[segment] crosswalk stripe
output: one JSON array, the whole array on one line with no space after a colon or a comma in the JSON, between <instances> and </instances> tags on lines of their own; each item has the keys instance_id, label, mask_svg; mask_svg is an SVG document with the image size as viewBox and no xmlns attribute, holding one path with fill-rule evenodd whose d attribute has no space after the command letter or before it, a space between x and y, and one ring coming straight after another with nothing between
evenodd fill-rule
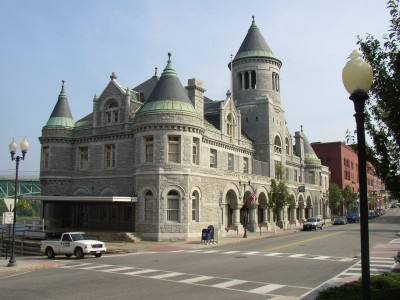
<instances>
[{"instance_id":1,"label":"crosswalk stripe","mask_svg":"<svg viewBox=\"0 0 400 300\"><path fill-rule=\"evenodd\" d=\"M109 269L101 270L99 271L106 272L115 272L124 270L133 269L135 268L129 267L118 267L120 268Z\"/></svg>"},{"instance_id":2,"label":"crosswalk stripe","mask_svg":"<svg viewBox=\"0 0 400 300\"><path fill-rule=\"evenodd\" d=\"M149 276L149 278L156 279L163 279L177 276L182 275L185 273L174 272L170 272L172 273L168 273L159 275Z\"/></svg>"},{"instance_id":3,"label":"crosswalk stripe","mask_svg":"<svg viewBox=\"0 0 400 300\"><path fill-rule=\"evenodd\" d=\"M198 282L203 281L214 278L215 277L205 276L201 276L197 277L181 280L177 282L186 283L194 283Z\"/></svg>"},{"instance_id":4,"label":"crosswalk stripe","mask_svg":"<svg viewBox=\"0 0 400 300\"><path fill-rule=\"evenodd\" d=\"M263 255L265 256L276 256L284 254L282 253L275 252L273 253L267 253Z\"/></svg>"},{"instance_id":5,"label":"crosswalk stripe","mask_svg":"<svg viewBox=\"0 0 400 300\"><path fill-rule=\"evenodd\" d=\"M292 255L287 256L293 258L302 257L306 255L304 254L294 254Z\"/></svg>"},{"instance_id":6,"label":"crosswalk stripe","mask_svg":"<svg viewBox=\"0 0 400 300\"><path fill-rule=\"evenodd\" d=\"M114 265L92 265L94 266L90 266L82 268L83 269L87 270L90 269L102 268L107 267L111 267Z\"/></svg>"},{"instance_id":7,"label":"crosswalk stripe","mask_svg":"<svg viewBox=\"0 0 400 300\"><path fill-rule=\"evenodd\" d=\"M318 256L316 257L311 258L317 260L322 260L330 258L330 256Z\"/></svg>"},{"instance_id":8,"label":"crosswalk stripe","mask_svg":"<svg viewBox=\"0 0 400 300\"><path fill-rule=\"evenodd\" d=\"M93 265L90 263L83 263L79 264L75 264L67 265L63 266L63 268L70 268L79 267L87 265Z\"/></svg>"},{"instance_id":9,"label":"crosswalk stripe","mask_svg":"<svg viewBox=\"0 0 400 300\"><path fill-rule=\"evenodd\" d=\"M149 269L145 269L143 270L142 270L130 272L122 273L125 275L136 275L148 273L155 272L159 271L157 270Z\"/></svg>"},{"instance_id":10,"label":"crosswalk stripe","mask_svg":"<svg viewBox=\"0 0 400 300\"><path fill-rule=\"evenodd\" d=\"M237 285L244 283L246 283L249 281L241 280L232 280L228 281L212 285L211 285L212 287L225 288L231 287Z\"/></svg>"},{"instance_id":11,"label":"crosswalk stripe","mask_svg":"<svg viewBox=\"0 0 400 300\"><path fill-rule=\"evenodd\" d=\"M259 294L265 294L274 290L284 287L284 285L274 284L270 284L265 286L264 286L250 290L249 291L249 292Z\"/></svg>"},{"instance_id":12,"label":"crosswalk stripe","mask_svg":"<svg viewBox=\"0 0 400 300\"><path fill-rule=\"evenodd\" d=\"M256 251L252 251L254 252L244 252L243 254L247 255L251 255L260 254L260 252Z\"/></svg>"}]
</instances>

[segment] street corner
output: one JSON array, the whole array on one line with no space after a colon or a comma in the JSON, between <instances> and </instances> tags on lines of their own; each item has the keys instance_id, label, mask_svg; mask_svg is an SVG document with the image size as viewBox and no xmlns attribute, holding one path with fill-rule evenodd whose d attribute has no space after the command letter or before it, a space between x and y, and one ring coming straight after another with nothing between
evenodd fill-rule
<instances>
[{"instance_id":1,"label":"street corner","mask_svg":"<svg viewBox=\"0 0 400 300\"><path fill-rule=\"evenodd\" d=\"M38 259L20 259L22 260L18 260L16 266L10 267L8 267L8 263L6 260L0 267L0 277L4 277L20 273L24 273L37 270L43 269L54 268L59 267L64 265L64 263L57 261L49 261Z\"/></svg>"}]
</instances>

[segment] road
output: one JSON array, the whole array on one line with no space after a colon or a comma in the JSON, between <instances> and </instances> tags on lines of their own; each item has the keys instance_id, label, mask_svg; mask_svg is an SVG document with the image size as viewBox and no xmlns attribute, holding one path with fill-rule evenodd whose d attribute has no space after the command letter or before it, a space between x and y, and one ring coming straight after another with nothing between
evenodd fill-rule
<instances>
[{"instance_id":1,"label":"road","mask_svg":"<svg viewBox=\"0 0 400 300\"><path fill-rule=\"evenodd\" d=\"M307 294L325 282L345 278L356 278L360 276L360 244L359 223L327 227L323 230L303 232L255 240L243 240L243 242L208 248L195 249L171 247L156 247L151 251L120 255L106 255L99 259L89 257L82 260L58 258L65 266L27 273L0 279L0 292L3 299L123 299L191 299L283 299L287 297L298 299ZM371 275L389 270L393 263L392 257L396 246L400 250L400 244L393 244L399 231L400 209L391 209L388 214L370 221Z\"/></svg>"}]
</instances>

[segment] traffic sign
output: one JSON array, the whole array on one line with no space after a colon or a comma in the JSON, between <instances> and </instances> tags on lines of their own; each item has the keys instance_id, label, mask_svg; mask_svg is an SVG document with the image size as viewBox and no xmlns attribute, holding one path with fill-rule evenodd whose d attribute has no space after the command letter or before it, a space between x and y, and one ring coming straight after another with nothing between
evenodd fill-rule
<instances>
[{"instance_id":1,"label":"traffic sign","mask_svg":"<svg viewBox=\"0 0 400 300\"><path fill-rule=\"evenodd\" d=\"M10 212L12 207L14 204L14 198L4 198L4 201L7 207L9 212ZM17 202L18 204L18 200L17 198Z\"/></svg>"},{"instance_id":2,"label":"traffic sign","mask_svg":"<svg viewBox=\"0 0 400 300\"><path fill-rule=\"evenodd\" d=\"M12 212L3 212L3 220L2 224L13 224L14 218L14 213Z\"/></svg>"}]
</instances>

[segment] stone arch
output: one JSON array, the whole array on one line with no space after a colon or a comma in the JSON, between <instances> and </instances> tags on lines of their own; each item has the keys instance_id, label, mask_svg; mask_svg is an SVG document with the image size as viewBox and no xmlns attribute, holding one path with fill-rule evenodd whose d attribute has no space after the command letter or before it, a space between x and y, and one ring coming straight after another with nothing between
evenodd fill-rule
<instances>
[{"instance_id":1,"label":"stone arch","mask_svg":"<svg viewBox=\"0 0 400 300\"><path fill-rule=\"evenodd\" d=\"M238 184L232 183L228 183L225 187L222 193L222 198L220 199L221 217L221 223L223 227L228 227L232 225L237 225L239 221L238 220L238 212L241 206L239 202L239 197L240 193Z\"/></svg>"},{"instance_id":2,"label":"stone arch","mask_svg":"<svg viewBox=\"0 0 400 300\"><path fill-rule=\"evenodd\" d=\"M83 186L76 188L74 192L73 191L73 196L87 196L91 195L91 194L88 188Z\"/></svg>"},{"instance_id":3,"label":"stone arch","mask_svg":"<svg viewBox=\"0 0 400 300\"><path fill-rule=\"evenodd\" d=\"M191 210L190 215L190 221L200 222L201 210L202 195L201 191L199 187L192 187L191 191L190 192L190 201L189 205Z\"/></svg>"},{"instance_id":4,"label":"stone arch","mask_svg":"<svg viewBox=\"0 0 400 300\"><path fill-rule=\"evenodd\" d=\"M157 206L157 195L158 197L157 191L153 186L149 185L143 185L145 186L141 186L138 192L138 201L136 205L137 210L137 214L139 214L139 220L143 220L145 222L150 222L155 220L155 213ZM149 193L151 193L152 197L152 199L150 199Z\"/></svg>"},{"instance_id":5,"label":"stone arch","mask_svg":"<svg viewBox=\"0 0 400 300\"><path fill-rule=\"evenodd\" d=\"M115 188L113 187L105 187L100 191L100 195L103 196L115 196L117 194Z\"/></svg>"}]
</instances>

